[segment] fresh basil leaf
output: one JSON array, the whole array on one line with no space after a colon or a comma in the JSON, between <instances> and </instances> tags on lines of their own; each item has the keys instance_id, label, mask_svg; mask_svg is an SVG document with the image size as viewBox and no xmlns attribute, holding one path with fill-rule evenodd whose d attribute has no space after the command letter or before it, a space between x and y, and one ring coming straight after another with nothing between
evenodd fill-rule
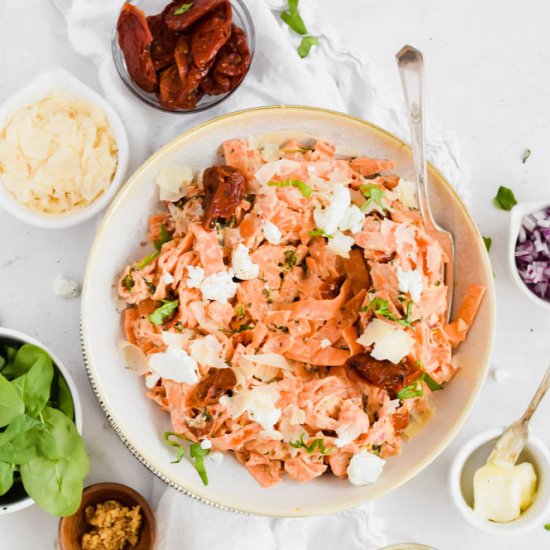
<instances>
[{"instance_id":1,"label":"fresh basil leaf","mask_svg":"<svg viewBox=\"0 0 550 550\"><path fill-rule=\"evenodd\" d=\"M492 239L489 237L482 236L487 252L489 252L491 248L492 243Z\"/></svg>"},{"instance_id":2,"label":"fresh basil leaf","mask_svg":"<svg viewBox=\"0 0 550 550\"><path fill-rule=\"evenodd\" d=\"M11 360L8 360L8 365L2 370L2 374L6 377L10 379L16 378L28 372L37 360L44 358L51 360L47 352L41 348L38 347L31 344L25 344L19 348Z\"/></svg>"},{"instance_id":3,"label":"fresh basil leaf","mask_svg":"<svg viewBox=\"0 0 550 550\"><path fill-rule=\"evenodd\" d=\"M402 400L407 399L418 397L422 397L424 394L422 383L422 375L416 379L409 385L404 387L397 392L397 397Z\"/></svg>"},{"instance_id":4,"label":"fresh basil leaf","mask_svg":"<svg viewBox=\"0 0 550 550\"><path fill-rule=\"evenodd\" d=\"M294 448L301 448L305 449L308 454L313 454L317 448L320 455L326 455L331 453L333 449L326 449L325 447L324 440L321 438L315 439L309 446L304 440L304 436L307 434L302 433L299 440L293 442L289 440L289 445Z\"/></svg>"},{"instance_id":5,"label":"fresh basil leaf","mask_svg":"<svg viewBox=\"0 0 550 550\"><path fill-rule=\"evenodd\" d=\"M40 457L56 458L58 456L57 451L56 443L53 436L46 428L42 422L26 414L23 414L13 419L5 431L0 434L0 461L14 464L21 465L35 458Z\"/></svg>"},{"instance_id":6,"label":"fresh basil leaf","mask_svg":"<svg viewBox=\"0 0 550 550\"><path fill-rule=\"evenodd\" d=\"M23 413L25 409L25 405L14 386L6 379L4 375L0 374L0 428L8 425L14 418Z\"/></svg>"},{"instance_id":7,"label":"fresh basil leaf","mask_svg":"<svg viewBox=\"0 0 550 550\"><path fill-rule=\"evenodd\" d=\"M121 283L124 288L130 292L135 285L135 282L132 277L130 273L129 273L122 279Z\"/></svg>"},{"instance_id":8,"label":"fresh basil leaf","mask_svg":"<svg viewBox=\"0 0 550 550\"><path fill-rule=\"evenodd\" d=\"M44 408L50 396L50 390L54 372L52 362L50 356L40 356L28 372L12 381L13 386L17 389L20 396L23 400L25 404L25 409L27 413L35 416Z\"/></svg>"},{"instance_id":9,"label":"fresh basil leaf","mask_svg":"<svg viewBox=\"0 0 550 550\"><path fill-rule=\"evenodd\" d=\"M287 11L282 12L280 16L283 21L291 28L297 33L303 35L307 34L307 30L305 24L298 11L298 0L289 0L288 5L289 7Z\"/></svg>"},{"instance_id":10,"label":"fresh basil leaf","mask_svg":"<svg viewBox=\"0 0 550 550\"><path fill-rule=\"evenodd\" d=\"M548 531L550 531L550 523L548 523L544 525L544 529Z\"/></svg>"},{"instance_id":11,"label":"fresh basil leaf","mask_svg":"<svg viewBox=\"0 0 550 550\"><path fill-rule=\"evenodd\" d=\"M192 443L189 448L191 457L194 461L195 468L197 471L204 485L207 486L208 484L208 478L204 463L204 457L208 455L210 451L206 449L203 449L199 443Z\"/></svg>"},{"instance_id":12,"label":"fresh basil leaf","mask_svg":"<svg viewBox=\"0 0 550 550\"><path fill-rule=\"evenodd\" d=\"M14 481L14 469L11 464L4 462L0 462L0 496L6 494L12 486Z\"/></svg>"},{"instance_id":13,"label":"fresh basil leaf","mask_svg":"<svg viewBox=\"0 0 550 550\"><path fill-rule=\"evenodd\" d=\"M185 13L193 6L193 2L189 2L191 3L185 3L177 7L173 10L173 15L177 16Z\"/></svg>"},{"instance_id":14,"label":"fresh basil leaf","mask_svg":"<svg viewBox=\"0 0 550 550\"><path fill-rule=\"evenodd\" d=\"M406 318L399 318L390 310L388 301L380 297L376 297L370 301L368 305L359 309L360 313L372 310L377 315L383 316L390 320L394 321L403 326L407 327L411 325L412 321L411 317L412 311L412 301L407 304Z\"/></svg>"},{"instance_id":15,"label":"fresh basil leaf","mask_svg":"<svg viewBox=\"0 0 550 550\"><path fill-rule=\"evenodd\" d=\"M326 233L326 231L320 228L316 228L318 229L311 230L310 229L309 234L312 238L313 237L321 236L326 238L329 239L333 238L333 235Z\"/></svg>"},{"instance_id":16,"label":"fresh basil leaf","mask_svg":"<svg viewBox=\"0 0 550 550\"><path fill-rule=\"evenodd\" d=\"M240 304L236 306L236 310L237 316L240 320L241 319L244 317L244 307Z\"/></svg>"},{"instance_id":17,"label":"fresh basil leaf","mask_svg":"<svg viewBox=\"0 0 550 550\"><path fill-rule=\"evenodd\" d=\"M0 372L5 367L6 363L6 359L1 355L0 356Z\"/></svg>"},{"instance_id":18,"label":"fresh basil leaf","mask_svg":"<svg viewBox=\"0 0 550 550\"><path fill-rule=\"evenodd\" d=\"M305 198L309 198L312 193L312 188L301 180L291 179L292 180L276 181L272 181L268 182L268 186L275 187L294 187L298 188L301 193Z\"/></svg>"},{"instance_id":19,"label":"fresh basil leaf","mask_svg":"<svg viewBox=\"0 0 550 550\"><path fill-rule=\"evenodd\" d=\"M135 268L138 270L141 270L155 260L159 255L159 251L155 251L144 258L140 261L135 264Z\"/></svg>"},{"instance_id":20,"label":"fresh basil leaf","mask_svg":"<svg viewBox=\"0 0 550 550\"><path fill-rule=\"evenodd\" d=\"M66 381L63 376L59 372L58 383L58 391L57 408L73 421L74 419L74 402L70 390Z\"/></svg>"},{"instance_id":21,"label":"fresh basil leaf","mask_svg":"<svg viewBox=\"0 0 550 550\"><path fill-rule=\"evenodd\" d=\"M495 197L493 201L495 206L500 209L508 211L512 209L517 203L515 196L512 190L504 186L500 186Z\"/></svg>"},{"instance_id":22,"label":"fresh basil leaf","mask_svg":"<svg viewBox=\"0 0 550 550\"><path fill-rule=\"evenodd\" d=\"M160 237L158 240L154 240L153 243L156 250L160 252L161 249L163 245L164 244L170 241L172 237L172 233L169 232L164 224L161 224L160 229Z\"/></svg>"},{"instance_id":23,"label":"fresh basil leaf","mask_svg":"<svg viewBox=\"0 0 550 550\"><path fill-rule=\"evenodd\" d=\"M525 164L528 159L531 155L531 149L526 149L523 154L522 157L522 163Z\"/></svg>"},{"instance_id":24,"label":"fresh basil leaf","mask_svg":"<svg viewBox=\"0 0 550 550\"><path fill-rule=\"evenodd\" d=\"M175 459L170 462L174 464L180 462L184 456L185 452L185 448L179 441L175 441L169 438L174 437L179 437L177 433L167 431L163 433L163 439L167 445L177 448L177 455Z\"/></svg>"},{"instance_id":25,"label":"fresh basil leaf","mask_svg":"<svg viewBox=\"0 0 550 550\"><path fill-rule=\"evenodd\" d=\"M423 373L423 379L426 383L428 387L431 391L435 391L442 390L443 386L431 378L429 374L425 373Z\"/></svg>"},{"instance_id":26,"label":"fresh basil leaf","mask_svg":"<svg viewBox=\"0 0 550 550\"><path fill-rule=\"evenodd\" d=\"M21 466L20 471L24 488L28 495L41 507L49 513L56 516L68 516L74 514L78 509L81 503L83 487L83 476L81 472L80 464L70 459L65 458L57 459L38 457Z\"/></svg>"},{"instance_id":27,"label":"fresh basil leaf","mask_svg":"<svg viewBox=\"0 0 550 550\"><path fill-rule=\"evenodd\" d=\"M362 205L361 210L364 213L370 206L374 204L381 214L385 214L385 206L382 200L385 194L385 191L372 184L365 184L360 186L360 191L368 201Z\"/></svg>"},{"instance_id":28,"label":"fresh basil leaf","mask_svg":"<svg viewBox=\"0 0 550 550\"><path fill-rule=\"evenodd\" d=\"M68 418L64 413L56 409L46 406L43 411L43 415L45 427L55 440L57 456L70 460L74 467L74 471L79 473L83 479L89 470L89 461L82 437L79 433L72 419Z\"/></svg>"},{"instance_id":29,"label":"fresh basil leaf","mask_svg":"<svg viewBox=\"0 0 550 550\"><path fill-rule=\"evenodd\" d=\"M163 304L152 313L149 316L150 322L156 325L162 325L164 321L174 313L178 307L179 303L177 299L173 301L163 300Z\"/></svg>"},{"instance_id":30,"label":"fresh basil leaf","mask_svg":"<svg viewBox=\"0 0 550 550\"><path fill-rule=\"evenodd\" d=\"M308 56L312 47L312 46L319 45L319 38L312 36L306 36L302 38L302 39L297 51L300 57L304 58Z\"/></svg>"}]
</instances>

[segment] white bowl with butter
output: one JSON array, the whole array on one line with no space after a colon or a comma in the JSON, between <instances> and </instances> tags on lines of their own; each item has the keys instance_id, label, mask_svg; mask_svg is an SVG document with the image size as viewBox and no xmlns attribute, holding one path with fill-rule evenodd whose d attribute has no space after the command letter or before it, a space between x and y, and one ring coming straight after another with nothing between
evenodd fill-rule
<instances>
[{"instance_id":1,"label":"white bowl with butter","mask_svg":"<svg viewBox=\"0 0 550 550\"><path fill-rule=\"evenodd\" d=\"M61 67L42 73L4 102L0 109L0 205L11 214L26 223L45 228L64 228L80 223L99 213L114 197L125 177L128 163L129 150L127 134L119 116L103 97Z\"/></svg>"},{"instance_id":2,"label":"white bowl with butter","mask_svg":"<svg viewBox=\"0 0 550 550\"><path fill-rule=\"evenodd\" d=\"M479 495L481 481L485 485L481 489L484 493L483 503L478 503L478 511L474 510L474 474L484 466L498 438L503 432L503 428L495 428L481 433L466 442L456 455L451 465L449 475L449 483L452 499L464 519L471 525L482 531L494 534L520 534L542 527L548 520L550 512L550 452L545 444L537 437L531 434L525 447L517 462L520 467L515 473L509 472L514 479L507 479L504 483L496 482L497 489L508 493L508 498L503 494L501 499L491 493L491 485L495 480L490 478L494 472L488 470L484 480L477 479L477 490ZM522 476L528 468L520 464L531 463L536 475L536 488L530 504L517 518L510 521L500 522L487 520L481 513L480 506L485 514L491 513L496 517L509 517L519 501L527 499L525 494L529 485L528 476ZM496 473L502 476L502 471ZM521 492L519 496L514 493ZM504 477L508 477L505 471Z\"/></svg>"}]
</instances>

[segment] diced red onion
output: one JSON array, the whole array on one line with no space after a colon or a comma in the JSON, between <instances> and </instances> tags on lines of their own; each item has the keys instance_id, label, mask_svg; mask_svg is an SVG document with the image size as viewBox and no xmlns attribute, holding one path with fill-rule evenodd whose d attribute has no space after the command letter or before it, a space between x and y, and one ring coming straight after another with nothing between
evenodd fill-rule
<instances>
[{"instance_id":1,"label":"diced red onion","mask_svg":"<svg viewBox=\"0 0 550 550\"><path fill-rule=\"evenodd\" d=\"M519 231L515 252L516 265L520 276L529 289L541 298L550 301L550 207L533 214L526 215L522 221L522 225Z\"/></svg>"}]
</instances>

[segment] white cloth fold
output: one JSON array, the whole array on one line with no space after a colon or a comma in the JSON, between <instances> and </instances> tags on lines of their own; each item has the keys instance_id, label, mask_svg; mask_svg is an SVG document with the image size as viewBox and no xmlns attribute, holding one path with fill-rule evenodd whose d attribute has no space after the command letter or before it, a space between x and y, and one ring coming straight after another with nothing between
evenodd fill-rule
<instances>
[{"instance_id":1,"label":"white cloth fold","mask_svg":"<svg viewBox=\"0 0 550 550\"><path fill-rule=\"evenodd\" d=\"M117 74L111 55L111 41L120 3L101 0L51 0L67 20L67 34L77 54L91 58L98 68L100 82L105 96L118 111L125 123L129 135L131 151L130 170L134 169L159 147L189 127L224 113L255 106L273 104L303 104L340 110L366 119L406 139L408 134L403 101L389 95L378 72L364 52L351 52L343 43L340 28L317 28L315 20L316 4L313 0L301 1L300 8L311 33L321 37L321 45L312 48L309 58L301 59L295 51L300 39L282 24L275 9L282 9L286 3L282 0L245 0L256 27L256 51L251 69L237 93L210 110L192 115L164 113L147 106L129 92ZM253 550L321 550L339 548L350 550L367 550L379 548L386 543L383 522L375 516L373 503L327 517L302 519L277 519L245 516L218 510L186 497L158 482L156 486L157 517L159 530L159 550ZM428 155L455 185L460 182L461 174L455 153L448 144L449 140L435 134L429 128ZM388 57L393 64L393 52Z\"/></svg>"}]
</instances>

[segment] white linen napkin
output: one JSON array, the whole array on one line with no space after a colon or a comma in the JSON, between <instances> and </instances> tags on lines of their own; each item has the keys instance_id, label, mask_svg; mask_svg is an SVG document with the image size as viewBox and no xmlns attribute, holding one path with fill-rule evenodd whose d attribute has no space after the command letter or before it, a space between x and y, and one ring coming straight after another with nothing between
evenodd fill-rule
<instances>
[{"instance_id":1,"label":"white linen napkin","mask_svg":"<svg viewBox=\"0 0 550 550\"><path fill-rule=\"evenodd\" d=\"M321 45L312 48L309 58L300 59L295 50L300 40L279 20L278 11L287 3L283 0L245 0L256 26L256 51L251 70L238 91L220 105L196 115L176 115L159 111L147 106L129 92L117 74L111 55L111 37L121 2L107 2L103 0L52 0L67 20L67 34L76 52L92 59L98 67L99 79L105 96L118 111L125 123L129 135L131 151L130 170L137 168L151 153L189 127L224 113L260 105L279 104L303 104L340 110L369 120L404 138L408 139L408 129L402 100L388 94L380 75L364 52L351 52L343 45L338 28L319 28L315 19L317 7L315 0L302 0L300 9L310 32L321 37ZM384 521L377 517L372 503L331 516L302 519L277 519L239 515L207 506L157 482L155 487L159 533L159 550L223 550L321 550L339 548L350 550L373 550L385 545ZM428 156L456 186L461 182L461 174L454 149L449 146L452 141L429 130ZM388 62L393 63L393 52L388 52ZM354 32L352 21L346 32ZM358 24L356 32L363 32Z\"/></svg>"}]
</instances>

